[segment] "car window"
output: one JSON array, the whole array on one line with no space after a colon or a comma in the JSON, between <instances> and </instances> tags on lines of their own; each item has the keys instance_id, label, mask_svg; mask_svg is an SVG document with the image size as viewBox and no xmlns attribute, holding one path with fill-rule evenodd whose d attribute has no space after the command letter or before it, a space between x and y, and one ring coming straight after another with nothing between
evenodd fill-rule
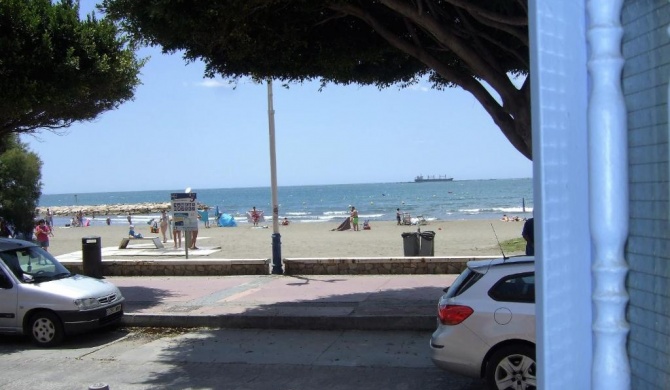
<instances>
[{"instance_id":1,"label":"car window","mask_svg":"<svg viewBox=\"0 0 670 390\"><path fill-rule=\"evenodd\" d=\"M489 296L496 301L535 303L535 284L534 273L524 273L522 274L508 275L499 280L489 291Z\"/></svg>"},{"instance_id":2,"label":"car window","mask_svg":"<svg viewBox=\"0 0 670 390\"><path fill-rule=\"evenodd\" d=\"M468 268L459 275L459 276L449 288L446 295L447 298L451 298L460 295L477 282L484 275Z\"/></svg>"},{"instance_id":3,"label":"car window","mask_svg":"<svg viewBox=\"0 0 670 390\"><path fill-rule=\"evenodd\" d=\"M45 281L58 278L67 277L70 275L69 271L47 252L36 246L21 248L16 250L1 252L0 258L8 267L17 278L23 282L36 282Z\"/></svg>"},{"instance_id":4,"label":"car window","mask_svg":"<svg viewBox=\"0 0 670 390\"><path fill-rule=\"evenodd\" d=\"M21 278L23 274L23 270L21 268L16 252L13 251L9 252L0 252L0 258L7 266L17 278Z\"/></svg>"}]
</instances>

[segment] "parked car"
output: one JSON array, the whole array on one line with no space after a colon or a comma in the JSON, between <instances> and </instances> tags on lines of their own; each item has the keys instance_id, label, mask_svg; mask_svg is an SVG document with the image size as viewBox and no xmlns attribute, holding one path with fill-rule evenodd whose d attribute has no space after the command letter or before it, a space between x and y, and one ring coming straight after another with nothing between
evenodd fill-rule
<instances>
[{"instance_id":1,"label":"parked car","mask_svg":"<svg viewBox=\"0 0 670 390\"><path fill-rule=\"evenodd\" d=\"M29 335L36 344L43 347L50 347L62 341L65 335L107 326L119 322L123 315L124 298L118 288L109 282L81 275L72 274L50 254L32 242L6 238L0 238L0 333Z\"/></svg>"},{"instance_id":2,"label":"parked car","mask_svg":"<svg viewBox=\"0 0 670 390\"><path fill-rule=\"evenodd\" d=\"M467 267L446 291L439 301L437 327L431 338L432 361L439 368L467 376L485 379L490 389L536 389L535 278L533 257L524 256L511 258L471 261L467 263Z\"/></svg>"}]
</instances>

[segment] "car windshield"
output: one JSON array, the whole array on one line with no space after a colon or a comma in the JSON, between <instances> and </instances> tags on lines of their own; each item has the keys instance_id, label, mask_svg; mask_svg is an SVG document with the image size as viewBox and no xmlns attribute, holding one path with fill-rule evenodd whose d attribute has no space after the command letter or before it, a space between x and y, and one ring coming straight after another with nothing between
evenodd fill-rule
<instances>
[{"instance_id":1,"label":"car windshield","mask_svg":"<svg viewBox=\"0 0 670 390\"><path fill-rule=\"evenodd\" d=\"M41 248L35 246L6 251L0 253L0 258L14 274L19 280L25 283L33 283L40 282L68 277L72 274L50 254Z\"/></svg>"}]
</instances>

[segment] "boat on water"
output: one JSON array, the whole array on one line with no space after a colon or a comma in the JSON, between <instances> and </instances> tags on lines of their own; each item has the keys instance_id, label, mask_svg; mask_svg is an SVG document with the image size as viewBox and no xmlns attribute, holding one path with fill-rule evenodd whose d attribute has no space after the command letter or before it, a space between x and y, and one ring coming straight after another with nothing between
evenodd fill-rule
<instances>
[{"instance_id":1,"label":"boat on water","mask_svg":"<svg viewBox=\"0 0 670 390\"><path fill-rule=\"evenodd\" d=\"M428 182L444 182L453 181L453 177L448 177L445 175L429 175L425 176L421 175L419 175L415 177L414 181L415 183Z\"/></svg>"}]
</instances>

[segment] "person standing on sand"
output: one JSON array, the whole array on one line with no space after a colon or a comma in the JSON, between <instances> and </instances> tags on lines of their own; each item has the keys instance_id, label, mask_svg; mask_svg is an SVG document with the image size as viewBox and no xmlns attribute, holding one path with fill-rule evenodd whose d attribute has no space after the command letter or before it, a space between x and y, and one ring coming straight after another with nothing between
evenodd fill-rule
<instances>
[{"instance_id":1,"label":"person standing on sand","mask_svg":"<svg viewBox=\"0 0 670 390\"><path fill-rule=\"evenodd\" d=\"M161 212L160 221L160 229L163 239L163 243L167 243L167 238L166 233L168 229L169 221L169 219L166 210L162 210Z\"/></svg>"},{"instance_id":2,"label":"person standing on sand","mask_svg":"<svg viewBox=\"0 0 670 390\"><path fill-rule=\"evenodd\" d=\"M51 227L53 226L53 213L49 210L51 209L47 208L46 217L46 224Z\"/></svg>"},{"instance_id":3,"label":"person standing on sand","mask_svg":"<svg viewBox=\"0 0 670 390\"><path fill-rule=\"evenodd\" d=\"M196 245L197 237L198 235L199 223L196 223L195 228L196 229L190 232L191 236L190 246L189 249L195 250L199 249ZM201 220L201 217L199 213L198 214L197 218ZM184 234L188 234L190 233L186 233Z\"/></svg>"},{"instance_id":4,"label":"person standing on sand","mask_svg":"<svg viewBox=\"0 0 670 390\"><path fill-rule=\"evenodd\" d=\"M359 216L358 212L354 206L351 206L351 213L350 213L352 229L355 231L359 231L359 226L358 224Z\"/></svg>"},{"instance_id":5,"label":"person standing on sand","mask_svg":"<svg viewBox=\"0 0 670 390\"><path fill-rule=\"evenodd\" d=\"M260 218L260 215L256 209L256 208L254 205L252 208L251 218L252 217L253 226L258 226L258 222Z\"/></svg>"},{"instance_id":6,"label":"person standing on sand","mask_svg":"<svg viewBox=\"0 0 670 390\"><path fill-rule=\"evenodd\" d=\"M401 225L401 219L402 221L400 209L398 207L397 210L396 215L397 225Z\"/></svg>"},{"instance_id":7,"label":"person standing on sand","mask_svg":"<svg viewBox=\"0 0 670 390\"><path fill-rule=\"evenodd\" d=\"M37 240L41 248L48 251L49 243L49 236L53 236L51 228L47 225L45 219L40 219L34 231Z\"/></svg>"},{"instance_id":8,"label":"person standing on sand","mask_svg":"<svg viewBox=\"0 0 670 390\"><path fill-rule=\"evenodd\" d=\"M174 248L177 249L181 248L182 239L182 235L181 230L178 230L174 224L174 220L172 223L172 232L174 243Z\"/></svg>"}]
</instances>

